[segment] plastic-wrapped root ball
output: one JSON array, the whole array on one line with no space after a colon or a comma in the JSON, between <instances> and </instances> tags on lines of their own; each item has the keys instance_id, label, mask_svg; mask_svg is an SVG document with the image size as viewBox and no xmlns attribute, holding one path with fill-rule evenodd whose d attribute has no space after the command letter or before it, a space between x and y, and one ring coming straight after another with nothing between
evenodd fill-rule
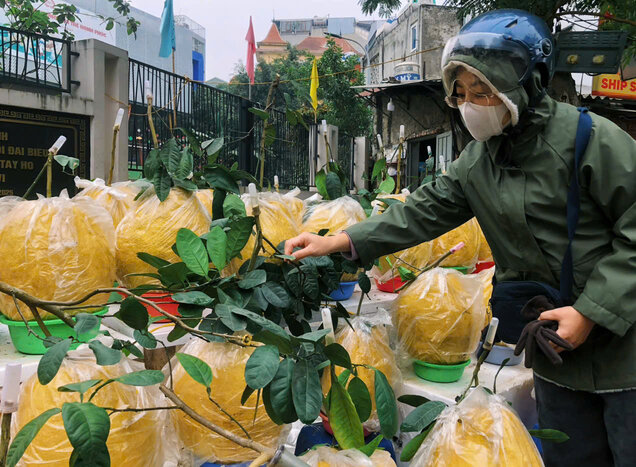
<instances>
[{"instance_id":1,"label":"plastic-wrapped root ball","mask_svg":"<svg viewBox=\"0 0 636 467\"><path fill-rule=\"evenodd\" d=\"M142 412L121 412L110 415L110 431L107 442L111 465L135 467L160 466L169 458L176 457L168 452L176 440L167 439L173 431L170 427L170 417L166 411L146 411ZM133 371L142 370L144 366L123 358L117 365L103 366L97 365L91 351L86 354L73 351L63 362L55 378L47 386L41 386L36 374L23 384L18 411L13 421L12 432L14 436L20 428L47 410L61 406L67 402L79 402L78 393L58 392L57 388L63 385L94 379L108 380ZM66 434L61 414L57 414L48 420L26 450L18 466L34 466L65 467L69 465L69 460L73 449ZM107 387L99 391L92 402L98 406L118 408L136 408L159 407L165 405L165 399L156 386L140 387L112 383Z\"/></svg>"},{"instance_id":2,"label":"plastic-wrapped root ball","mask_svg":"<svg viewBox=\"0 0 636 467\"><path fill-rule=\"evenodd\" d=\"M150 273L156 273L156 269L145 263L137 257L137 252L145 252L171 262L176 262L178 258L171 248L176 240L177 231L182 228L188 228L199 236L208 231L211 219L198 199L194 194L178 188L172 188L168 197L164 202L160 202L153 189L149 188L139 199L134 209L129 212L119 225L116 231L116 246L117 274L120 281L125 287L132 288L144 284L160 284L157 280L151 278L138 276L128 277L129 274Z\"/></svg>"},{"instance_id":3,"label":"plastic-wrapped root ball","mask_svg":"<svg viewBox=\"0 0 636 467\"><path fill-rule=\"evenodd\" d=\"M532 439L515 412L501 396L488 394L482 387L476 387L461 403L446 408L439 417L434 427L412 460L410 465L414 467L496 467L500 466L511 467L543 467L543 462Z\"/></svg>"},{"instance_id":4,"label":"plastic-wrapped root ball","mask_svg":"<svg viewBox=\"0 0 636 467\"><path fill-rule=\"evenodd\" d=\"M395 467L396 465L388 451L379 449L375 451L370 458L357 449L349 449L340 451L332 447L325 446L321 446L309 451L299 458L311 467Z\"/></svg>"},{"instance_id":5,"label":"plastic-wrapped root ball","mask_svg":"<svg viewBox=\"0 0 636 467\"><path fill-rule=\"evenodd\" d=\"M400 293L393 305L393 314L394 324L397 330L399 350L407 352L410 357L422 361L435 364L456 364L467 360L472 352L476 349L485 318L485 312L481 282L478 278L462 274L454 269L435 268L420 275L416 280Z\"/></svg>"},{"instance_id":6,"label":"plastic-wrapped root ball","mask_svg":"<svg viewBox=\"0 0 636 467\"><path fill-rule=\"evenodd\" d=\"M478 259L479 262L489 262L493 260L492 252L488 243L487 242L482 229L478 223L479 229L479 235L480 237Z\"/></svg>"},{"instance_id":7,"label":"plastic-wrapped root ball","mask_svg":"<svg viewBox=\"0 0 636 467\"><path fill-rule=\"evenodd\" d=\"M305 205L302 200L298 196L300 190L299 188L295 188L282 195L282 197L287 205L292 214L294 219L299 227L302 226L303 221L303 217L305 210Z\"/></svg>"},{"instance_id":8,"label":"plastic-wrapped root ball","mask_svg":"<svg viewBox=\"0 0 636 467\"><path fill-rule=\"evenodd\" d=\"M493 282L492 282L495 271L495 267L493 267L480 271L476 276L481 280L483 289L483 296L484 306L486 310L486 315L484 327L488 326L492 318L492 310L490 304L490 300L492 295L493 287Z\"/></svg>"},{"instance_id":9,"label":"plastic-wrapped root ball","mask_svg":"<svg viewBox=\"0 0 636 467\"><path fill-rule=\"evenodd\" d=\"M323 229L329 229L327 235L331 234L335 234L365 219L366 215L361 205L351 197L343 196L343 197L330 201L321 202L309 205L306 210L304 223L301 229L305 232L317 233Z\"/></svg>"},{"instance_id":10,"label":"plastic-wrapped root ball","mask_svg":"<svg viewBox=\"0 0 636 467\"><path fill-rule=\"evenodd\" d=\"M213 195L214 189L200 189L195 192L196 196L202 204L206 212L211 216L212 216L213 199Z\"/></svg>"},{"instance_id":11,"label":"plastic-wrapped root ball","mask_svg":"<svg viewBox=\"0 0 636 467\"><path fill-rule=\"evenodd\" d=\"M102 206L90 198L69 199L65 190L60 196L19 202L0 218L0 280L43 300L58 301L71 301L79 299L97 288L112 287L115 277L115 235L111 216ZM11 320L22 320L12 298L0 293L0 311ZM104 297L96 296L84 303L91 305L103 303ZM21 310L27 319L34 319L28 308L22 304ZM53 319L53 315L42 313L44 319ZM88 310L68 310L69 314Z\"/></svg>"},{"instance_id":12,"label":"plastic-wrapped root ball","mask_svg":"<svg viewBox=\"0 0 636 467\"><path fill-rule=\"evenodd\" d=\"M75 185L81 190L75 197L89 197L95 200L101 205L111 214L115 228L131 208L134 203L134 199L141 189L141 185L130 182L122 182L116 183L111 186L107 186L103 180L98 178L93 181L81 179L75 176Z\"/></svg>"},{"instance_id":13,"label":"plastic-wrapped root ball","mask_svg":"<svg viewBox=\"0 0 636 467\"><path fill-rule=\"evenodd\" d=\"M432 256L433 246L432 242L425 242L390 255L380 258L377 269L380 273L377 278L382 282L386 282L394 277L400 277L397 268L401 266L417 274L421 270L430 264Z\"/></svg>"},{"instance_id":14,"label":"plastic-wrapped root ball","mask_svg":"<svg viewBox=\"0 0 636 467\"><path fill-rule=\"evenodd\" d=\"M336 336L336 341L346 349L350 356L352 363L359 364L366 364L378 369L384 374L392 387L399 385L401 381L401 374L396 362L393 351L389 345L389 335L386 326L391 324L391 319L387 312L380 312L373 316L360 316L350 319L350 325L342 325ZM375 372L366 368L358 367L358 375L366 385L370 393L372 404L372 414L364 424L367 429L373 431L379 431L379 423L376 410L374 390ZM326 396L330 388L331 384L330 372L324 371L322 380L323 392ZM337 376L344 370L340 367L335 367Z\"/></svg>"},{"instance_id":15,"label":"plastic-wrapped root ball","mask_svg":"<svg viewBox=\"0 0 636 467\"><path fill-rule=\"evenodd\" d=\"M192 355L206 362L212 368L213 378L210 397L214 400L246 429L252 440L275 449L286 434L285 426L277 426L268 416L261 398L254 418L257 397L255 391L242 406L241 397L246 384L244 376L246 363L254 348L240 347L233 344L194 340L185 345L181 353ZM178 437L187 450L200 462L213 462L223 464L234 464L253 460L258 456L258 452L240 446L229 440L205 428L180 411L171 411ZM178 363L173 369L174 391L189 407L195 407L197 412L211 422L241 437L245 437L244 433L232 420L209 401L205 387L195 382Z\"/></svg>"},{"instance_id":16,"label":"plastic-wrapped root ball","mask_svg":"<svg viewBox=\"0 0 636 467\"><path fill-rule=\"evenodd\" d=\"M432 262L436 260L446 253L453 247L463 241L465 245L463 248L451 255L441 263L441 266L463 266L472 267L477 261L480 241L479 236L479 228L475 217L462 225L433 240Z\"/></svg>"}]
</instances>

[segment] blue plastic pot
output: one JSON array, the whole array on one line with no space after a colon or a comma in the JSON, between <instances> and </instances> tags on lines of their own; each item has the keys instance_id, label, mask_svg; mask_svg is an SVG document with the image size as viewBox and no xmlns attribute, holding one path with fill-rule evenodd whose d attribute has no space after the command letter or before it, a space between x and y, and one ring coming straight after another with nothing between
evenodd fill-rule
<instances>
[{"instance_id":1,"label":"blue plastic pot","mask_svg":"<svg viewBox=\"0 0 636 467\"><path fill-rule=\"evenodd\" d=\"M353 280L352 282L341 282L339 288L338 288L330 293L330 298L335 301L341 301L348 300L353 294L355 287L358 282Z\"/></svg>"}]
</instances>

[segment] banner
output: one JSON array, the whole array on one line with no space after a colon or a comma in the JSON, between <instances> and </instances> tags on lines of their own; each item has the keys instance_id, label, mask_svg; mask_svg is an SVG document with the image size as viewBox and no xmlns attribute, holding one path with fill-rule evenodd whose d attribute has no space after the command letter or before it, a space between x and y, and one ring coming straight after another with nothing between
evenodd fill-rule
<instances>
[{"instance_id":1,"label":"banner","mask_svg":"<svg viewBox=\"0 0 636 467\"><path fill-rule=\"evenodd\" d=\"M621 80L620 74L602 74L594 77L592 87L592 95L597 96L604 96L622 99L631 99L636 100L636 79L625 81Z\"/></svg>"}]
</instances>

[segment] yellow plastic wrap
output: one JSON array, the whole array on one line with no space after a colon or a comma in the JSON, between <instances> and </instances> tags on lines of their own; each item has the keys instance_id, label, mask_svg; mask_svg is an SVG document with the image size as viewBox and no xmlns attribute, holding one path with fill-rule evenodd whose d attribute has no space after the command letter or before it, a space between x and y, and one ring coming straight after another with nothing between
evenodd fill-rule
<instances>
[{"instance_id":1,"label":"yellow plastic wrap","mask_svg":"<svg viewBox=\"0 0 636 467\"><path fill-rule=\"evenodd\" d=\"M467 360L476 349L485 318L485 313L481 280L471 275L465 275L453 269L435 268L420 275L416 280L400 293L393 305L394 315L394 324L397 330L400 351L405 351L411 358L434 364L456 364Z\"/></svg>"},{"instance_id":2,"label":"yellow plastic wrap","mask_svg":"<svg viewBox=\"0 0 636 467\"><path fill-rule=\"evenodd\" d=\"M212 217L213 195L213 189L202 189L195 192L196 196L202 204L206 212Z\"/></svg>"},{"instance_id":3,"label":"yellow plastic wrap","mask_svg":"<svg viewBox=\"0 0 636 467\"><path fill-rule=\"evenodd\" d=\"M115 277L114 230L111 215L91 198L70 199L64 190L60 196L20 202L0 219L0 280L21 289L34 296L44 300L63 301L73 301L98 288L112 287ZM0 311L11 320L21 320L12 298L0 293ZM84 303L88 305L103 303L104 297L96 296ZM33 319L31 312L23 303L20 309L27 319ZM41 317L48 319L56 318L44 311ZM88 310L67 310L71 313Z\"/></svg>"},{"instance_id":4,"label":"yellow plastic wrap","mask_svg":"<svg viewBox=\"0 0 636 467\"><path fill-rule=\"evenodd\" d=\"M383 450L378 449L369 457L356 449L352 449L340 451L332 447L324 446L320 446L309 451L299 458L311 467L395 467L396 465L388 452Z\"/></svg>"},{"instance_id":5,"label":"yellow plastic wrap","mask_svg":"<svg viewBox=\"0 0 636 467\"><path fill-rule=\"evenodd\" d=\"M455 229L433 240L432 262L438 259L452 248L461 242L465 244L463 248L451 255L441 263L441 266L453 267L458 266L463 266L472 267L477 261L480 246L479 227L475 218L474 218Z\"/></svg>"},{"instance_id":6,"label":"yellow plastic wrap","mask_svg":"<svg viewBox=\"0 0 636 467\"><path fill-rule=\"evenodd\" d=\"M483 289L483 296L484 306L486 310L486 317L484 327L488 326L492 318L492 310L490 304L490 299L492 295L493 288L493 284L492 282L495 271L495 267L493 267L480 271L476 276L481 280Z\"/></svg>"},{"instance_id":7,"label":"yellow plastic wrap","mask_svg":"<svg viewBox=\"0 0 636 467\"><path fill-rule=\"evenodd\" d=\"M300 228L303 222L303 217L305 210L305 205L302 200L298 196L300 189L295 187L294 189L282 195L282 196L291 212L296 223Z\"/></svg>"},{"instance_id":8,"label":"yellow plastic wrap","mask_svg":"<svg viewBox=\"0 0 636 467\"><path fill-rule=\"evenodd\" d=\"M487 242L482 229L478 223L479 229L479 234L480 238L478 258L478 262L488 262L493 261L493 258L491 250Z\"/></svg>"},{"instance_id":9,"label":"yellow plastic wrap","mask_svg":"<svg viewBox=\"0 0 636 467\"><path fill-rule=\"evenodd\" d=\"M116 231L116 254L118 279L125 287L132 288L144 284L160 284L157 280L146 277L127 277L128 274L149 273L156 273L156 269L137 258L137 252L145 252L174 263L178 258L171 248L176 240L177 231L182 228L187 228L200 235L208 231L211 219L198 199L195 195L179 188L172 188L168 197L164 202L160 202L153 189L149 188L139 199L134 209L129 212L121 222Z\"/></svg>"},{"instance_id":10,"label":"yellow plastic wrap","mask_svg":"<svg viewBox=\"0 0 636 467\"><path fill-rule=\"evenodd\" d=\"M173 431L167 411L147 411L143 412L118 412L110 416L110 431L107 442L112 466L140 467L161 466L168 460L176 457L174 444L176 440L168 439ZM116 365L106 366L97 365L91 351L87 354L79 351L70 354L64 361L54 379L46 387L40 384L36 374L22 385L19 408L13 421L12 434L16 434L21 427L45 411L56 407L61 408L65 402L79 402L79 394L58 392L58 386L94 379L114 378L133 371L144 370L142 365L124 358ZM30 466L67 467L72 450L65 431L61 414L56 414L45 424L27 449L18 466ZM97 393L92 402L100 407L125 408L143 408L169 405L156 386L144 387L129 386L118 383L112 383Z\"/></svg>"},{"instance_id":11,"label":"yellow plastic wrap","mask_svg":"<svg viewBox=\"0 0 636 467\"><path fill-rule=\"evenodd\" d=\"M116 183L111 186L107 186L104 180L98 178L93 181L82 179L75 177L75 185L81 190L76 196L76 198L87 197L94 199L99 204L103 206L112 216L114 227L116 227L134 204L134 200L141 189L142 184L137 184L133 182L122 182Z\"/></svg>"},{"instance_id":12,"label":"yellow plastic wrap","mask_svg":"<svg viewBox=\"0 0 636 467\"><path fill-rule=\"evenodd\" d=\"M330 229L326 235L335 234L365 219L366 215L363 208L357 201L350 197L346 196L334 200L316 203L308 205L305 214L305 221L302 227L302 231L306 232L317 233L323 229Z\"/></svg>"},{"instance_id":13,"label":"yellow plastic wrap","mask_svg":"<svg viewBox=\"0 0 636 467\"><path fill-rule=\"evenodd\" d=\"M374 208L377 205L379 209L377 213L382 213L386 209L385 204L378 200L387 199L394 199L402 202L403 203L405 202L407 197L411 193L405 192L394 194L382 194L378 195L376 199L371 203Z\"/></svg>"},{"instance_id":14,"label":"yellow plastic wrap","mask_svg":"<svg viewBox=\"0 0 636 467\"><path fill-rule=\"evenodd\" d=\"M359 364L368 364L383 372L392 387L398 386L401 382L401 374L396 362L393 351L389 345L389 336L386 326L391 325L390 316L385 312L379 312L374 316L358 316L350 319L351 327L347 324L342 325L336 336L336 342L342 345L349 353L352 363ZM379 431L380 426L376 413L374 383L375 376L373 370L358 367L358 375L363 381L370 392L372 404L372 414L364 424L365 428L372 432ZM323 394L327 394L331 385L330 372L324 371L322 380ZM340 367L335 367L337 376L344 370Z\"/></svg>"},{"instance_id":15,"label":"yellow plastic wrap","mask_svg":"<svg viewBox=\"0 0 636 467\"><path fill-rule=\"evenodd\" d=\"M395 277L399 277L398 267L402 266L411 271L417 274L423 269L431 263L433 247L432 242L425 242L418 245L384 257L380 257L378 266L374 270L375 278L382 282L386 282Z\"/></svg>"},{"instance_id":16,"label":"yellow plastic wrap","mask_svg":"<svg viewBox=\"0 0 636 467\"><path fill-rule=\"evenodd\" d=\"M241 397L246 384L244 377L245 365L253 350L228 343L211 343L196 339L188 343L180 352L197 357L210 365L213 373L211 396L223 409L232 415L247 431L253 440L275 449L287 432L286 426L279 426L271 421L260 398L255 421L254 416L257 397L256 391L250 396L245 405L241 405ZM200 462L214 462L224 464L240 463L255 459L259 453L250 449L244 448L210 431L179 411L173 411L172 414L176 427L177 434L187 450ZM219 426L245 438L243 431L214 405L208 399L205 388L193 380L178 363L173 370L174 391L186 404L196 408L197 413Z\"/></svg>"},{"instance_id":17,"label":"yellow plastic wrap","mask_svg":"<svg viewBox=\"0 0 636 467\"><path fill-rule=\"evenodd\" d=\"M488 394L482 387L477 387L459 404L446 408L439 417L434 427L410 463L412 467L542 467L543 463L534 443L517 415L501 396Z\"/></svg>"}]
</instances>

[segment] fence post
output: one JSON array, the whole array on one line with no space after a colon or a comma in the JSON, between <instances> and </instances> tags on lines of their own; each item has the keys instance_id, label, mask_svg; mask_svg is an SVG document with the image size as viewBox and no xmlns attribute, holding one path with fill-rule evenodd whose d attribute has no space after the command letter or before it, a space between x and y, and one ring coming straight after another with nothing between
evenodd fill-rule
<instances>
[{"instance_id":1,"label":"fence post","mask_svg":"<svg viewBox=\"0 0 636 467\"><path fill-rule=\"evenodd\" d=\"M239 119L239 129L241 137L242 138L239 144L239 156L238 161L239 165L239 169L243 170L251 174L253 173L253 162L254 158L253 154L254 140L254 131L252 131L254 124L254 115L248 111L251 102L245 99L241 99Z\"/></svg>"}]
</instances>

